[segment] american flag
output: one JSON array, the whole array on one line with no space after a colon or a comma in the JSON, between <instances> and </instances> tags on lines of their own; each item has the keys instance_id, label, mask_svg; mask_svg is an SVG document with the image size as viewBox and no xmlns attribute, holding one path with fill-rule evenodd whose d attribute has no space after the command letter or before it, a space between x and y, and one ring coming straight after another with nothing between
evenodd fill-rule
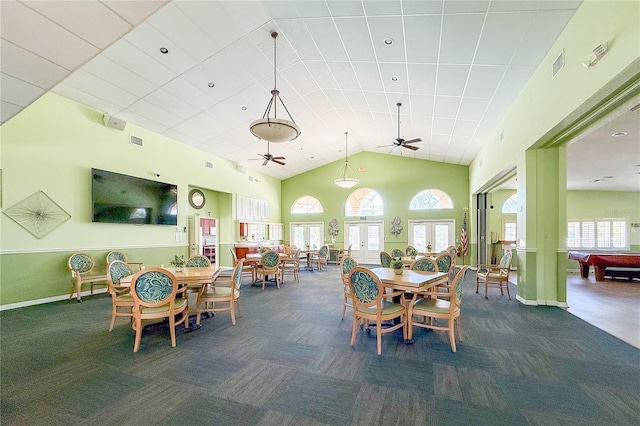
<instances>
[{"instance_id":1,"label":"american flag","mask_svg":"<svg viewBox=\"0 0 640 426\"><path fill-rule=\"evenodd\" d=\"M468 254L467 227L467 216L465 211L463 218L462 228L461 233L461 242L463 256Z\"/></svg>"}]
</instances>

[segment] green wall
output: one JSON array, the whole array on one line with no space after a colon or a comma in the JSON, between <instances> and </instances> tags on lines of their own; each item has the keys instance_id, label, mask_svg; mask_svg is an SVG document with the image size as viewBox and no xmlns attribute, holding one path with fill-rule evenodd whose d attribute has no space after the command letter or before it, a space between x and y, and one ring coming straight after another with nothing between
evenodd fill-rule
<instances>
[{"instance_id":1,"label":"green wall","mask_svg":"<svg viewBox=\"0 0 640 426\"><path fill-rule=\"evenodd\" d=\"M384 220L385 251L390 251L395 248L404 249L408 243L408 219L455 219L456 238L459 238L464 208L469 207L468 178L468 167L444 163L421 160L394 155L361 152L348 158L354 170L364 169L356 174L360 182L356 187L344 189L338 187L332 182L339 174L344 161L337 161L282 181L282 217L285 224L285 240L289 239L289 231L288 223L294 221L322 221L325 225L325 241L329 242L331 238L328 234L328 223L333 217L337 219L340 231L336 239L336 247L344 247L344 220L358 220L354 217L345 218L345 201L354 190L366 187L374 190L380 194L384 203L384 216L367 217L368 220ZM416 194L425 189L438 189L447 193L453 200L454 209L409 211L409 203ZM290 210L295 200L304 195L314 195L321 203L325 211L321 214L291 214ZM390 233L390 221L397 215L402 220L403 230L397 237Z\"/></svg>"},{"instance_id":2,"label":"green wall","mask_svg":"<svg viewBox=\"0 0 640 426\"><path fill-rule=\"evenodd\" d=\"M0 157L2 173L2 209L9 208L40 189L71 215L70 219L40 240L5 215L0 215L0 304L4 305L33 300L57 297L68 293L71 281L66 261L71 253L82 250L94 257L100 271L104 270L106 253L114 248L124 251L132 261L141 261L150 266L166 265L175 253L188 255L188 235L183 232L181 241L177 241L177 230L174 226L91 223L91 167L97 168L178 185L178 229L183 230L187 225L188 215L210 211L221 220L224 247L227 251L233 235L233 205L234 193L265 199L270 203L270 221L280 222L280 181L255 172L240 174L232 163L129 123L123 131L107 127L102 123L102 113L52 93L48 93L0 127ZM192 187L205 189L207 201L204 209L197 211L188 204L188 190ZM142 147L128 143L132 134L145 140ZM213 168L205 168L205 162L212 162ZM257 178L250 182L249 176ZM252 137L247 130L247 139Z\"/></svg>"}]
</instances>

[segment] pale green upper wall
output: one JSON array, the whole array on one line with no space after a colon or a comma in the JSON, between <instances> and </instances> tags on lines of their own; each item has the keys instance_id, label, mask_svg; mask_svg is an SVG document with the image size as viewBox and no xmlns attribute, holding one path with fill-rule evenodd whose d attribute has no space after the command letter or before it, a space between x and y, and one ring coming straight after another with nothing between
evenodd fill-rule
<instances>
[{"instance_id":1,"label":"pale green upper wall","mask_svg":"<svg viewBox=\"0 0 640 426\"><path fill-rule=\"evenodd\" d=\"M365 187L370 188L379 193L384 201L384 217L367 217L372 220L381 219L385 221L385 236L387 240L387 247L406 246L407 239L407 219L431 219L452 218L456 219L456 236L458 236L464 207L469 207L468 176L468 167L444 163L421 160L394 155L361 152L348 158L354 170L365 168L363 172L355 172L360 182L356 187L345 189L337 187L332 181L338 177L344 162L338 161L282 181L282 218L285 223L296 221L325 221L325 240L331 239L327 233L329 220L336 218L339 222L340 232L337 238L338 243L344 241L343 224L344 220L355 220L359 218L345 218L345 201L354 190ZM409 211L409 202L419 192L426 189L439 189L447 193L453 200L454 209ZM302 195L313 195L321 202L324 209L324 214L291 214L290 209L294 201ZM389 222L396 216L400 216L404 228L401 234L397 237L389 232ZM289 228L285 227L285 240L289 239Z\"/></svg>"},{"instance_id":2,"label":"pale green upper wall","mask_svg":"<svg viewBox=\"0 0 640 426\"><path fill-rule=\"evenodd\" d=\"M637 73L640 54L640 1L599 1L585 0L577 11L503 119L490 136L470 166L470 193L478 192L503 170L524 164L524 151L557 130L557 126L563 127L569 124L564 121L567 117L577 118L578 114L593 106L595 94L629 67L634 66ZM604 42L609 42L609 53L595 66L588 69L581 64L589 58L592 48ZM565 67L553 78L551 74L552 63L563 50L565 54Z\"/></svg>"},{"instance_id":3,"label":"pale green upper wall","mask_svg":"<svg viewBox=\"0 0 640 426\"><path fill-rule=\"evenodd\" d=\"M39 190L43 191L71 215L71 219L42 239L37 239L5 215L0 215L2 253L86 248L91 249L115 247L157 247L186 244L186 233L182 242L176 242L176 228L171 226L107 224L91 222L91 180L90 171L92 167L178 185L178 227L187 227L187 215L195 213L188 203L188 188L195 187L226 193L238 193L267 200L270 205L270 221L280 222L280 180L252 172L259 182L248 180L248 174L238 173L232 163L129 123L123 132L107 127L102 123L102 113L52 93L47 93L0 128L3 209L7 208ZM222 212L213 204L218 196L213 192L208 192L207 206L198 212L202 214L209 210L229 219L229 212ZM144 146L140 147L129 143L130 134L144 139ZM233 207L227 197L224 201L226 211ZM204 167L206 161L213 162L213 169Z\"/></svg>"}]
</instances>

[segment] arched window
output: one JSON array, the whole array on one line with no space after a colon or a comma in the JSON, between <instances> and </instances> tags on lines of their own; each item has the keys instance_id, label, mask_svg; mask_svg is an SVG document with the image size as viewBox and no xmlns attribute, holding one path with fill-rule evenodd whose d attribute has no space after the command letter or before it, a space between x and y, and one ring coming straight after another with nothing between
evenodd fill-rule
<instances>
[{"instance_id":1,"label":"arched window","mask_svg":"<svg viewBox=\"0 0 640 426\"><path fill-rule=\"evenodd\" d=\"M502 213L517 213L518 208L517 193L515 193L505 201L502 207Z\"/></svg>"},{"instance_id":2,"label":"arched window","mask_svg":"<svg viewBox=\"0 0 640 426\"><path fill-rule=\"evenodd\" d=\"M295 214L323 213L323 209L321 204L315 197L311 196L302 196L297 199L293 204L291 208L291 213Z\"/></svg>"},{"instance_id":3,"label":"arched window","mask_svg":"<svg viewBox=\"0 0 640 426\"><path fill-rule=\"evenodd\" d=\"M380 195L372 189L366 188L362 188L354 191L347 199L345 207L345 216L376 216L383 215L383 201Z\"/></svg>"},{"instance_id":4,"label":"arched window","mask_svg":"<svg viewBox=\"0 0 640 426\"><path fill-rule=\"evenodd\" d=\"M409 208L411 210L440 209L446 209L453 208L453 203L451 197L443 191L436 189L428 189L420 192L411 200Z\"/></svg>"}]
</instances>

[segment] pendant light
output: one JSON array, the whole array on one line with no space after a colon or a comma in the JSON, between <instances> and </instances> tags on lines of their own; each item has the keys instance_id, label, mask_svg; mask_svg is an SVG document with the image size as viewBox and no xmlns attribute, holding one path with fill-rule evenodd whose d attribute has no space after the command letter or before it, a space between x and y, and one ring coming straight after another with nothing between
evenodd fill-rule
<instances>
[{"instance_id":1,"label":"pendant light","mask_svg":"<svg viewBox=\"0 0 640 426\"><path fill-rule=\"evenodd\" d=\"M352 177L348 177L347 171L350 170L352 175L356 176L349 163L347 159L347 148L348 144L347 139L348 132L345 132L345 162L341 172L338 178L334 180L334 184L340 187L345 188L351 188L359 183L359 179Z\"/></svg>"},{"instance_id":2,"label":"pendant light","mask_svg":"<svg viewBox=\"0 0 640 426\"><path fill-rule=\"evenodd\" d=\"M270 34L274 41L274 88L271 92L271 98L262 118L252 122L250 126L250 130L253 135L261 139L274 143L286 142L296 139L300 134L300 129L295 123L284 103L281 99L277 87L276 45L276 40L278 33L274 31ZM290 120L277 118L277 103L278 99L289 116ZM268 116L273 110L273 117Z\"/></svg>"}]
</instances>

